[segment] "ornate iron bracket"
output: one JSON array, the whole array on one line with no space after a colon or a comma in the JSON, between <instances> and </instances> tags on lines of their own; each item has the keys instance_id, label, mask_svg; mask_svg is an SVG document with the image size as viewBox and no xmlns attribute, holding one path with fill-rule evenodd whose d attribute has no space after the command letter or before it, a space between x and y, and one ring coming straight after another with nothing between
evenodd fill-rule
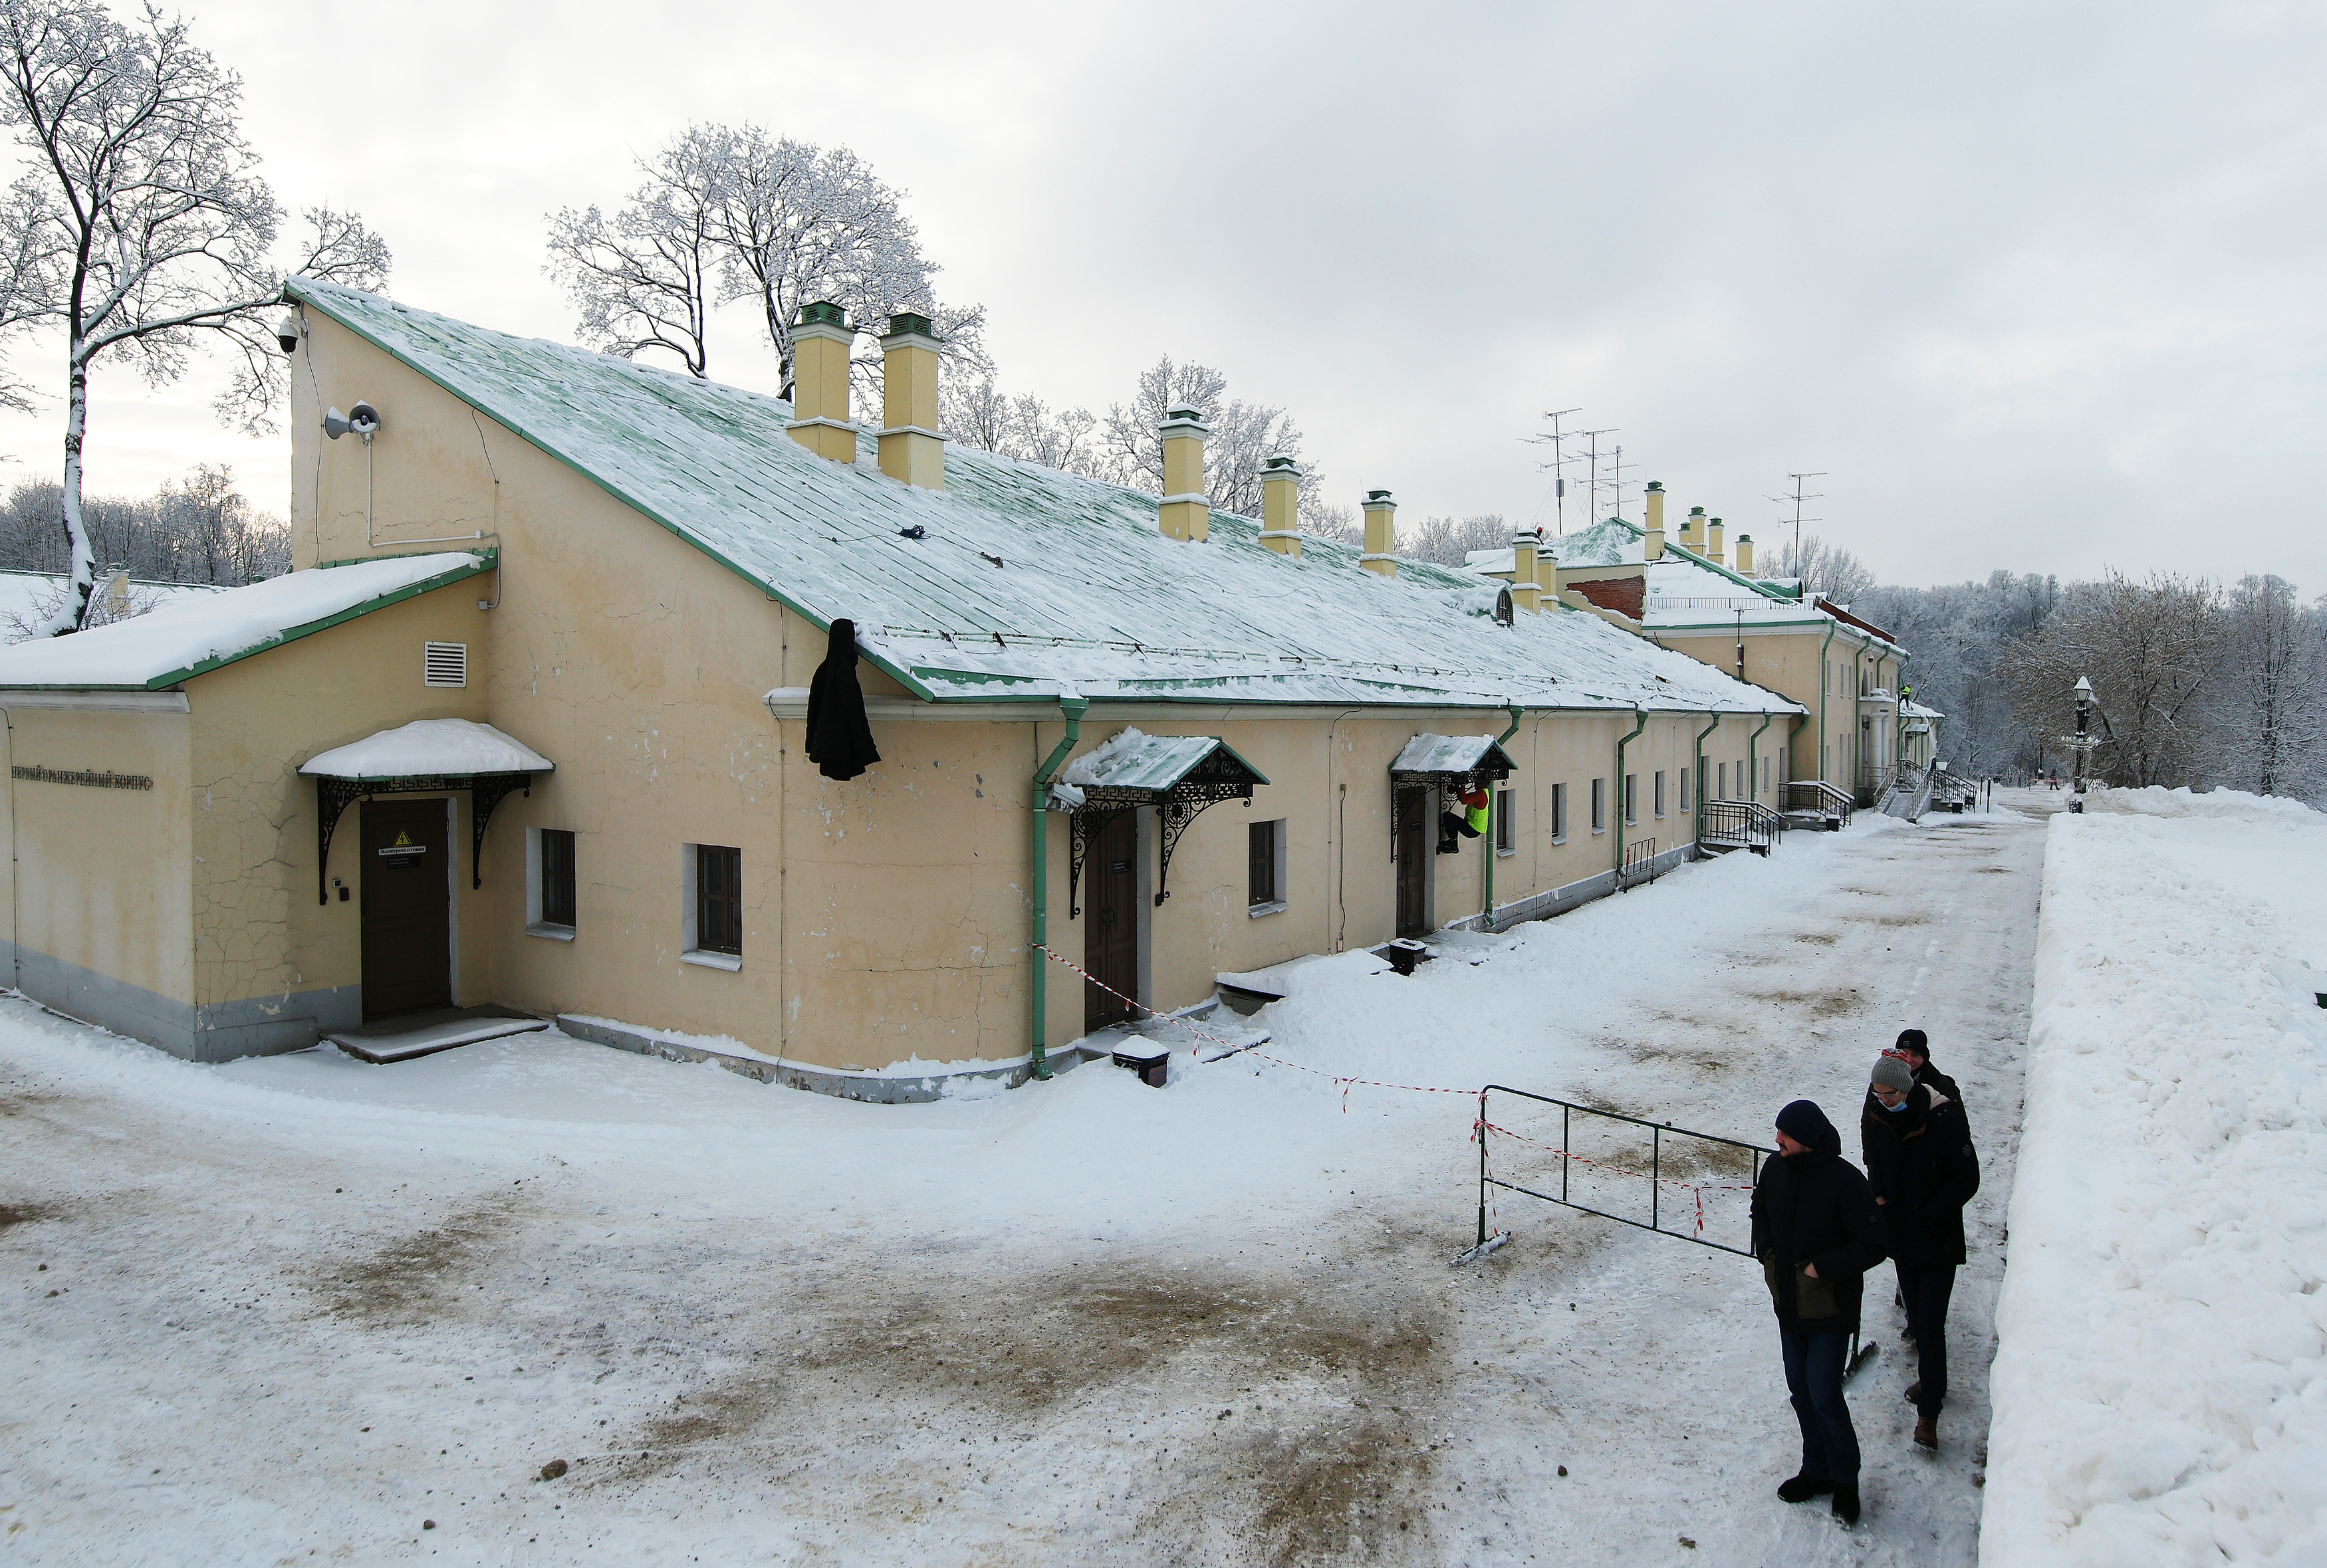
<instances>
[{"instance_id":1,"label":"ornate iron bracket","mask_svg":"<svg viewBox=\"0 0 2327 1568\"><path fill-rule=\"evenodd\" d=\"M1245 786L1240 794L1219 793L1170 800L1157 807L1160 830L1160 857L1158 890L1152 901L1160 908L1170 896L1167 884L1169 862L1181 836L1198 814L1221 800L1240 798L1248 808L1252 799L1250 786Z\"/></svg>"},{"instance_id":2,"label":"ornate iron bracket","mask_svg":"<svg viewBox=\"0 0 2327 1568\"><path fill-rule=\"evenodd\" d=\"M380 795L404 793L434 794L467 790L472 793L472 891L481 887L481 845L492 810L509 794L521 791L529 798L532 773L471 776L416 777L386 780L356 780L318 777L318 904L329 903L328 854L337 822L350 804Z\"/></svg>"},{"instance_id":3,"label":"ornate iron bracket","mask_svg":"<svg viewBox=\"0 0 2327 1568\"><path fill-rule=\"evenodd\" d=\"M1076 811L1070 816L1070 919L1079 916L1079 877L1087 859L1089 846L1098 836L1110 820L1130 807L1126 807L1109 809Z\"/></svg>"}]
</instances>

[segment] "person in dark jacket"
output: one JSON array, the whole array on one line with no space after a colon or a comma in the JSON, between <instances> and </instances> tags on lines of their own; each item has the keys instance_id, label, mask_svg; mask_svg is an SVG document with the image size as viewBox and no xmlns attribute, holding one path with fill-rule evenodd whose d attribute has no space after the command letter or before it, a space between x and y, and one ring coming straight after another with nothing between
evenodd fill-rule
<instances>
[{"instance_id":1,"label":"person in dark jacket","mask_svg":"<svg viewBox=\"0 0 2327 1568\"><path fill-rule=\"evenodd\" d=\"M1906 1392L1919 1411L1913 1441L1928 1449L1937 1447L1937 1420L1947 1393L1946 1318L1955 1272L1967 1259L1963 1209L1979 1187L1978 1162L1961 1106L1932 1084L1917 1082L1903 1060L1888 1052L1874 1064L1867 1108L1862 1116L1862 1153L1898 1279L1918 1357L1918 1380Z\"/></svg>"},{"instance_id":2,"label":"person in dark jacket","mask_svg":"<svg viewBox=\"0 0 2327 1568\"><path fill-rule=\"evenodd\" d=\"M872 736L855 667L858 657L853 621L840 618L830 624L827 656L812 676L806 720L806 752L823 776L840 781L855 779L880 759Z\"/></svg>"},{"instance_id":3,"label":"person in dark jacket","mask_svg":"<svg viewBox=\"0 0 2327 1568\"><path fill-rule=\"evenodd\" d=\"M1918 1084L1930 1084L1960 1106L1966 1102L1955 1080L1937 1069L1930 1058L1927 1035L1923 1030L1910 1028L1900 1033L1892 1053L1905 1062Z\"/></svg>"},{"instance_id":4,"label":"person in dark jacket","mask_svg":"<svg viewBox=\"0 0 2327 1568\"><path fill-rule=\"evenodd\" d=\"M1859 1517L1860 1452L1842 1387L1852 1334L1858 1330L1863 1274L1884 1258L1880 1220L1866 1179L1841 1157L1839 1135L1816 1104L1799 1099L1786 1106L1776 1119L1780 1155L1764 1162L1752 1201L1752 1247L1762 1265L1779 1322L1787 1385L1803 1437L1799 1472L1779 1487L1779 1497L1792 1503L1832 1492L1834 1514L1849 1524Z\"/></svg>"}]
</instances>

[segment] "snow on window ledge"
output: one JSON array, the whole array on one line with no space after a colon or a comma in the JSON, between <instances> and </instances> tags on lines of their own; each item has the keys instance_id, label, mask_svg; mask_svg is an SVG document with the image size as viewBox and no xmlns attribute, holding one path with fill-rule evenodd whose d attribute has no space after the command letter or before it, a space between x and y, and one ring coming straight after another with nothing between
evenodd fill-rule
<instances>
[{"instance_id":1,"label":"snow on window ledge","mask_svg":"<svg viewBox=\"0 0 2327 1568\"><path fill-rule=\"evenodd\" d=\"M737 955L701 949L688 949L680 954L682 963L730 971L739 971L742 966L741 957Z\"/></svg>"},{"instance_id":2,"label":"snow on window ledge","mask_svg":"<svg viewBox=\"0 0 2327 1568\"><path fill-rule=\"evenodd\" d=\"M1289 907L1284 900L1249 905L1248 910L1248 918L1257 919L1284 912Z\"/></svg>"},{"instance_id":3,"label":"snow on window ledge","mask_svg":"<svg viewBox=\"0 0 2327 1568\"><path fill-rule=\"evenodd\" d=\"M1495 853L1498 858L1509 858L1515 857L1518 853L1516 846L1506 848L1498 848Z\"/></svg>"},{"instance_id":4,"label":"snow on window ledge","mask_svg":"<svg viewBox=\"0 0 2327 1568\"><path fill-rule=\"evenodd\" d=\"M575 939L575 932L574 927L537 921L526 925L525 931L528 936L560 941L571 942Z\"/></svg>"}]
</instances>

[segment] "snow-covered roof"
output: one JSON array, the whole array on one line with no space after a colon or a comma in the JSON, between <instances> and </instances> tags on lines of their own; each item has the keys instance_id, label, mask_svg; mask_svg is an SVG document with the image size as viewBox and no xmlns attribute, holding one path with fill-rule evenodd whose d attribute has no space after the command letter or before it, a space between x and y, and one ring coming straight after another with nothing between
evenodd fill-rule
<instances>
[{"instance_id":1,"label":"snow-covered roof","mask_svg":"<svg viewBox=\"0 0 2327 1568\"><path fill-rule=\"evenodd\" d=\"M1902 711L1907 716L1920 719L1937 719L1944 717L1943 712L1926 706L1911 699L1902 705Z\"/></svg>"},{"instance_id":2,"label":"snow-covered roof","mask_svg":"<svg viewBox=\"0 0 2327 1568\"><path fill-rule=\"evenodd\" d=\"M1163 791L1170 789L1215 751L1227 751L1262 783L1268 781L1218 738L1204 736L1154 736L1128 727L1070 762L1061 771L1061 783L1083 789Z\"/></svg>"},{"instance_id":3,"label":"snow-covered roof","mask_svg":"<svg viewBox=\"0 0 2327 1568\"><path fill-rule=\"evenodd\" d=\"M1415 735L1390 765L1392 772L1466 773L1479 767L1496 744L1493 736L1485 734L1449 736L1426 733Z\"/></svg>"},{"instance_id":4,"label":"snow-covered roof","mask_svg":"<svg viewBox=\"0 0 2327 1568\"><path fill-rule=\"evenodd\" d=\"M1360 569L1354 546L1309 537L1297 561L1260 546L1257 521L1215 513L1207 544L1173 541L1160 534L1156 496L949 443L944 491L908 486L879 473L869 431L852 466L818 458L789 437L789 403L565 345L498 333L335 285L296 278L289 292L514 431L818 623L852 618L862 652L921 698L1053 703L1067 691L1109 701L1574 707L1799 712L1788 699L1633 638L1591 615L1558 610L1498 626L1472 572L1406 561L1392 580Z\"/></svg>"},{"instance_id":5,"label":"snow-covered roof","mask_svg":"<svg viewBox=\"0 0 2327 1568\"><path fill-rule=\"evenodd\" d=\"M65 574L0 570L0 644L44 636L42 629L70 591L71 579ZM181 602L208 597L229 590L210 584L182 583L131 579L127 586L131 614L142 614ZM100 576L94 591L100 602L107 593L107 580Z\"/></svg>"},{"instance_id":6,"label":"snow-covered roof","mask_svg":"<svg viewBox=\"0 0 2327 1568\"><path fill-rule=\"evenodd\" d=\"M145 614L60 638L39 639L0 649L0 688L164 688L259 651L482 571L491 564L485 553L453 552L388 558L302 571L224 592L184 596Z\"/></svg>"},{"instance_id":7,"label":"snow-covered roof","mask_svg":"<svg viewBox=\"0 0 2327 1568\"><path fill-rule=\"evenodd\" d=\"M555 764L492 726L460 718L414 721L322 753L299 766L301 775L360 780L552 771Z\"/></svg>"}]
</instances>

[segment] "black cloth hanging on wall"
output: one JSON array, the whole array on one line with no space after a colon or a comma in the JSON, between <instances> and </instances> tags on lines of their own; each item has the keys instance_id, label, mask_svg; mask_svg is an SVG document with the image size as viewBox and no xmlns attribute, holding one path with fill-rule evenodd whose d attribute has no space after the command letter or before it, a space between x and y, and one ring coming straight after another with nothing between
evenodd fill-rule
<instances>
[{"instance_id":1,"label":"black cloth hanging on wall","mask_svg":"<svg viewBox=\"0 0 2327 1568\"><path fill-rule=\"evenodd\" d=\"M860 775L880 759L871 733L855 668L857 655L853 621L837 619L831 623L827 655L812 677L807 711L807 753L825 777L844 781Z\"/></svg>"}]
</instances>

